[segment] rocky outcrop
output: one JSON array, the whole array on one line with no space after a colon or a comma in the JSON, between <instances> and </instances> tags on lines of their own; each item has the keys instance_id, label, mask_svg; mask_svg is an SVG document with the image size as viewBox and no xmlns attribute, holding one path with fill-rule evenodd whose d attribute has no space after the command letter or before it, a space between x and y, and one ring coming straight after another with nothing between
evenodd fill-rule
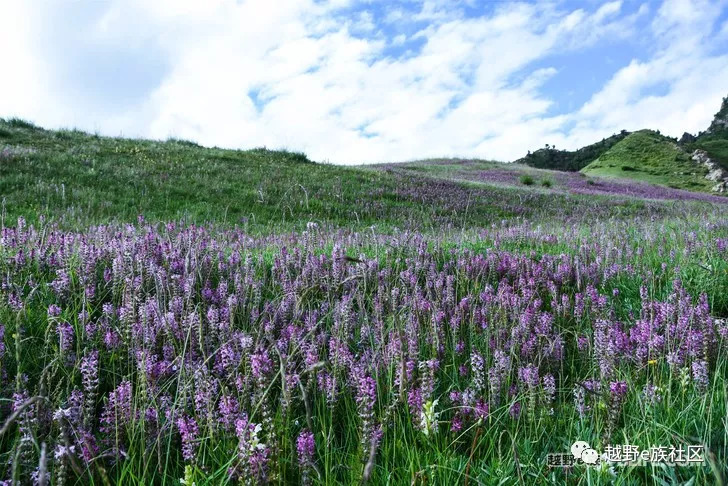
<instances>
[{"instance_id":1,"label":"rocky outcrop","mask_svg":"<svg viewBox=\"0 0 728 486\"><path fill-rule=\"evenodd\" d=\"M678 143L682 145L682 144L686 144L695 142L697 139L697 137L687 132L684 132Z\"/></svg>"},{"instance_id":2,"label":"rocky outcrop","mask_svg":"<svg viewBox=\"0 0 728 486\"><path fill-rule=\"evenodd\" d=\"M692 154L692 160L708 169L708 172L704 178L717 183L712 188L713 192L723 193L728 192L728 172L716 162L709 157L706 151L702 150L695 150Z\"/></svg>"},{"instance_id":3,"label":"rocky outcrop","mask_svg":"<svg viewBox=\"0 0 728 486\"><path fill-rule=\"evenodd\" d=\"M724 98L719 112L715 114L714 118L710 126L706 132L709 135L714 135L725 134L728 130L728 97Z\"/></svg>"}]
</instances>

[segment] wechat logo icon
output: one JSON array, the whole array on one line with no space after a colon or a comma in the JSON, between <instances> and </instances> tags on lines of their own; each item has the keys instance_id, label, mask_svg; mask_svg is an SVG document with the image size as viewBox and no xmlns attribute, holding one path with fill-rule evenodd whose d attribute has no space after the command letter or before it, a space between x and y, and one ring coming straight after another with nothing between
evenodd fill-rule
<instances>
[{"instance_id":1,"label":"wechat logo icon","mask_svg":"<svg viewBox=\"0 0 728 486\"><path fill-rule=\"evenodd\" d=\"M576 460L582 460L586 464L590 465L594 465L598 462L599 458L597 451L591 448L587 442L583 441L576 441L571 447L571 452Z\"/></svg>"}]
</instances>

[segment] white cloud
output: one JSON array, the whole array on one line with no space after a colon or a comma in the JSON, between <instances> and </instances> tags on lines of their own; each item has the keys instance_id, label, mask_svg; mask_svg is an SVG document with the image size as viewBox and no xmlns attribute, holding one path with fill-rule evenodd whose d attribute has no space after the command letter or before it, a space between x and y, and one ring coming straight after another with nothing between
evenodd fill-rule
<instances>
[{"instance_id":1,"label":"white cloud","mask_svg":"<svg viewBox=\"0 0 728 486\"><path fill-rule=\"evenodd\" d=\"M547 142L573 148L623 128L655 127L672 134L704 129L725 93L728 57L709 53L710 27L724 8L713 1L690 8L695 2L668 0L658 8L647 32L635 31L651 10L646 4L627 14L621 1L611 2L595 8L566 9L556 4L496 4L492 11L478 18L465 17L463 7L478 2L410 1L391 9L386 2L363 3L351 14L346 9L356 4L348 0L209 1L111 1L77 13L64 4L40 0L23 3L0 3L0 18L7 19L0 30L0 44L14 46L3 61L12 75L0 76L0 116L18 115L51 127L72 125L114 135L191 138L204 144L242 148L265 145L306 151L313 159L345 164L446 155L512 159ZM559 74L547 58L618 39L639 43L638 36L648 35L655 50L619 69L589 101L573 113L549 114L554 104L543 84ZM424 45L405 56L383 55L390 48L409 49L411 40ZM655 85L667 94L651 95Z\"/></svg>"},{"instance_id":2,"label":"white cloud","mask_svg":"<svg viewBox=\"0 0 728 486\"><path fill-rule=\"evenodd\" d=\"M40 119L44 110L52 102L44 86L44 80L47 76L47 66L43 59L35 55L38 49L33 38L32 9L26 2L1 2L0 7L0 45L6 46L3 50L3 72L0 76L0 114L22 114L29 118Z\"/></svg>"},{"instance_id":3,"label":"white cloud","mask_svg":"<svg viewBox=\"0 0 728 486\"><path fill-rule=\"evenodd\" d=\"M677 0L668 0L662 4L652 25L659 49L651 59L644 61L633 60L628 66L622 68L579 110L570 117L577 124L570 134L571 138L583 144L585 138L598 132L652 128L659 129L666 134L678 137L685 131L695 133L706 128L727 92L728 66L728 53L711 55L713 25L722 10L717 2L701 2ZM657 86L663 88L664 93L659 95L650 94L650 89Z\"/></svg>"}]
</instances>

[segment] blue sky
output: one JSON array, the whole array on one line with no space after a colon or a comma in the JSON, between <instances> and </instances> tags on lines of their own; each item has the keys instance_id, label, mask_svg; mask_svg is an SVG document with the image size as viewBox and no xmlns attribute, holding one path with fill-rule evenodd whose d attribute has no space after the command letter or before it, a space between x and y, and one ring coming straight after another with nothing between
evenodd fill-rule
<instances>
[{"instance_id":1,"label":"blue sky","mask_svg":"<svg viewBox=\"0 0 728 486\"><path fill-rule=\"evenodd\" d=\"M315 160L349 164L448 156L512 160L547 143L573 149L624 129L655 128L674 136L706 128L728 90L728 2L721 0L658 0L513 2L465 0L242 0L188 0L73 2L29 0L0 2L0 44L12 47L4 52L4 74L0 78L0 117L20 116L47 127L73 127L104 134L156 138L179 137L210 145L237 148L263 146L304 151Z\"/></svg>"}]
</instances>

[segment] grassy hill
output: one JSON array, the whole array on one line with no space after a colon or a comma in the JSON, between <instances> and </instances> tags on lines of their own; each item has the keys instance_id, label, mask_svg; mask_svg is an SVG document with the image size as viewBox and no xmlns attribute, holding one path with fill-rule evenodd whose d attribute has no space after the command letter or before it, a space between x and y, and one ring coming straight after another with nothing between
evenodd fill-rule
<instances>
[{"instance_id":1,"label":"grassy hill","mask_svg":"<svg viewBox=\"0 0 728 486\"><path fill-rule=\"evenodd\" d=\"M618 134L615 134L596 143L586 146L574 151L560 150L549 147L530 152L524 157L513 162L526 165L536 168L575 172L580 170L588 165L630 134L624 130Z\"/></svg>"},{"instance_id":2,"label":"grassy hill","mask_svg":"<svg viewBox=\"0 0 728 486\"><path fill-rule=\"evenodd\" d=\"M151 221L185 220L194 223L213 223L241 225L246 231L254 233L304 229L309 221L340 227L367 228L375 224L381 232L396 228L430 229L441 226L487 226L510 216L536 217L545 213L543 208L550 204L560 204L566 213L581 213L580 207L598 205L599 201L577 199L561 194L550 194L463 183L435 174L396 170L391 167L345 167L311 162L304 154L264 149L230 150L203 147L183 140L157 141L104 137L73 130L46 130L21 120L0 120L0 189L3 221L13 221L20 215L33 222L41 213L71 227L115 221L136 221L139 214Z\"/></svg>"},{"instance_id":3,"label":"grassy hill","mask_svg":"<svg viewBox=\"0 0 728 486\"><path fill-rule=\"evenodd\" d=\"M416 190L425 184L417 174L393 174L386 171L312 163L304 154L263 149L229 150L202 147L190 142L178 140L156 141L103 137L70 130L44 130L22 120L0 120L0 189L3 217L11 221L20 216L33 219L42 213L71 225L112 221L135 221L140 213L150 220L184 219L197 223L209 222L241 224L249 231L257 232L278 229L301 229L309 220L339 226L426 227L446 222L459 223L452 215L462 206L469 205L473 222L482 225L524 212L516 195L503 190L464 188L458 183L441 180L434 186L428 181L428 190Z\"/></svg>"},{"instance_id":4,"label":"grassy hill","mask_svg":"<svg viewBox=\"0 0 728 486\"><path fill-rule=\"evenodd\" d=\"M626 178L681 189L709 192L711 188L711 182L704 178L708 170L692 162L688 154L679 147L670 139L650 130L643 130L631 134L603 154L596 160L581 170L585 175L593 176Z\"/></svg>"},{"instance_id":5,"label":"grassy hill","mask_svg":"<svg viewBox=\"0 0 728 486\"><path fill-rule=\"evenodd\" d=\"M309 221L340 227L378 227L380 231L409 228L424 230L446 226L454 228L487 226L510 217L549 218L547 207L560 206L560 217L581 214L600 205L602 196L631 196L652 199L693 199L689 194L656 194L643 190L636 192L576 176L563 180L564 172L541 170L512 164L469 160L443 160L422 164L389 164L365 167L345 167L311 162L304 154L263 149L231 150L204 147L182 140L155 141L104 137L73 130L45 130L22 120L0 120L0 189L3 221L13 221L20 215L33 222L41 213L71 227L115 221L136 221L139 214L151 221L185 220L194 223L238 224L251 233L304 229Z\"/></svg>"},{"instance_id":6,"label":"grassy hill","mask_svg":"<svg viewBox=\"0 0 728 486\"><path fill-rule=\"evenodd\" d=\"M581 148L574 151L558 150L550 146L537 150L513 162L537 168L564 171L581 171L593 175L634 179L683 189L704 191L712 185L696 177L694 168L682 163L687 161L684 155L698 149L705 150L711 158L728 169L728 97L726 97L708 129L700 133L689 142L678 146L686 152L681 154L675 141L648 130L643 130L632 134L624 130L601 141Z\"/></svg>"}]
</instances>

